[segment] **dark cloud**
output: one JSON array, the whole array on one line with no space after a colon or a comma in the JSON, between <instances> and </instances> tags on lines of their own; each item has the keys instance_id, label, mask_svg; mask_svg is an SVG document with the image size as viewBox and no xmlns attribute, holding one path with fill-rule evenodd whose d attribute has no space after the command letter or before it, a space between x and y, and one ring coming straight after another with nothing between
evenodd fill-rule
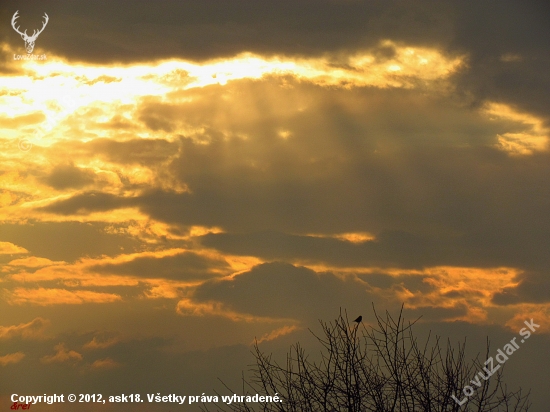
<instances>
[{"instance_id":1,"label":"dark cloud","mask_svg":"<svg viewBox=\"0 0 550 412\"><path fill-rule=\"evenodd\" d=\"M353 243L332 238L293 235L274 232L258 232L246 234L212 233L201 237L201 241L205 246L215 248L226 253L247 256L255 256L268 260L282 260L300 262L317 263L321 262L330 265L345 267L365 266L370 267L391 267L418 268L443 265L460 266L495 267L502 265L522 267L543 267L549 263L544 255L538 255L542 247L538 242L549 242L541 232L540 238L529 243L535 250L525 247L520 243L526 239L500 236L496 239L487 227L487 232L470 229L470 233L462 235L423 235L399 231L380 233L375 240L362 243ZM514 236L525 232L513 231Z\"/></svg>"},{"instance_id":2,"label":"dark cloud","mask_svg":"<svg viewBox=\"0 0 550 412\"><path fill-rule=\"evenodd\" d=\"M402 274L397 276L393 276L382 273L371 273L367 274L358 274L357 277L362 280L368 283L369 285L383 289L388 289L397 286L401 286L414 293L426 294L434 290L434 286L424 281L424 280L429 278L429 276L421 275L414 275Z\"/></svg>"},{"instance_id":3,"label":"dark cloud","mask_svg":"<svg viewBox=\"0 0 550 412\"><path fill-rule=\"evenodd\" d=\"M312 236L302 236L273 232L262 232L249 234L232 234L228 233L210 234L200 237L202 245L215 248L227 253L248 256L257 256L263 259L270 260L300 261L312 263L321 262L327 264L345 267L372 266L378 267L383 266L409 266L436 265L445 262L448 257L444 246L430 239L423 239L417 236L402 232L382 233L377 240L357 244L332 238L323 238Z\"/></svg>"},{"instance_id":4,"label":"dark cloud","mask_svg":"<svg viewBox=\"0 0 550 412\"><path fill-rule=\"evenodd\" d=\"M242 81L227 86L225 99L216 98L223 88L215 86L192 92L194 104L168 105L150 99L142 104L170 124L176 122L205 131L169 143L161 141L100 142L82 150L99 149L102 155L121 163L142 162L188 190L184 193L142 186L140 194L128 197L99 192L86 192L51 204L42 210L65 215L83 214L126 207L137 207L152 218L175 225L221 227L229 234L205 237L206 244L237 254L250 254L273 259L308 259L340 264L345 262L413 267L443 264L483 266L545 267L549 262L544 251L550 243L550 222L547 212L550 199L542 188L550 186L549 154L545 151L528 156L512 156L494 147L498 133L529 131L528 125L508 120L491 120L471 108L436 95L422 95L410 90L337 90L294 82L285 88L272 79L261 81ZM332 239L310 238L306 234L335 234L356 231L374 233L377 242L354 245ZM277 134L280 129L290 129L291 136L284 140ZM155 159L167 159L164 167L155 167ZM290 102L279 106L277 101Z\"/></svg>"},{"instance_id":5,"label":"dark cloud","mask_svg":"<svg viewBox=\"0 0 550 412\"><path fill-rule=\"evenodd\" d=\"M150 278L162 278L182 280L190 280L205 279L218 276L220 271L228 272L229 266L224 260L207 258L192 252L185 252L176 255L163 257L139 257L131 261L118 264L111 264L97 265L90 268L91 271L95 271L101 273L125 274Z\"/></svg>"},{"instance_id":6,"label":"dark cloud","mask_svg":"<svg viewBox=\"0 0 550 412\"><path fill-rule=\"evenodd\" d=\"M338 309L344 304L351 310L359 311L370 305L372 299L369 295L366 287L352 278L342 279L331 273L317 273L312 270L302 267L298 267L285 263L275 262L258 265L247 272L229 279L211 280L204 283L196 289L193 299L199 302L206 301L217 301L223 303L227 308L238 312L260 316L286 318L312 321L337 313Z\"/></svg>"},{"instance_id":7,"label":"dark cloud","mask_svg":"<svg viewBox=\"0 0 550 412\"><path fill-rule=\"evenodd\" d=\"M450 319L458 317L462 317L467 316L468 312L468 306L461 304L448 308L440 307L426 306L422 307L413 309L408 309L407 312L408 317L412 320L417 319L421 319L424 321L440 321L444 319Z\"/></svg>"},{"instance_id":8,"label":"dark cloud","mask_svg":"<svg viewBox=\"0 0 550 412\"><path fill-rule=\"evenodd\" d=\"M121 164L132 164L145 165L151 167L158 165L178 152L178 142L169 142L163 139L136 139L124 142L119 142L108 139L95 139L84 145L83 149L88 153L93 153L99 156L103 156L110 161Z\"/></svg>"},{"instance_id":9,"label":"dark cloud","mask_svg":"<svg viewBox=\"0 0 550 412\"><path fill-rule=\"evenodd\" d=\"M407 3L391 1L347 1L325 0L296 2L288 1L270 1L259 3L253 0L229 3L219 0L181 2L174 0L167 0L152 7L148 1L98 1L87 4L77 4L67 1L32 1L8 0L1 9L4 22L8 21L15 10L20 10L22 27L41 27L42 12L47 11L51 17L48 26L39 38L37 47L72 59L102 63L138 61L176 57L190 59L207 59L231 56L247 51L265 54L310 55L339 55L377 46L381 40L390 39L403 44L436 47L451 54L467 54L469 65L456 79L460 92L478 104L488 99L508 102L547 117L550 101L546 91L550 80L549 44L550 29L547 23L548 12L543 2L532 0L519 3L513 0L480 2L459 0L446 2L425 0ZM2 29L2 38L16 48L23 49L23 41L7 24ZM501 59L506 54L521 56L519 60L512 62ZM149 118L149 124L164 129L169 126ZM375 53L382 58L392 52L386 48Z\"/></svg>"},{"instance_id":10,"label":"dark cloud","mask_svg":"<svg viewBox=\"0 0 550 412\"><path fill-rule=\"evenodd\" d=\"M178 153L180 144L177 142L170 142L164 139L153 138L149 139L131 139L123 141L119 141L108 138L98 138L85 142L75 141L53 144L51 148L51 154L53 158L55 153L69 153L73 158L77 158L83 162L88 162L92 159L96 158L106 161L122 165L136 165L149 167L154 170L160 175L163 167L170 158ZM132 122L115 115L107 125L108 128L113 127L117 124L122 127L134 128L136 125ZM120 179L126 184L127 177L122 173L117 171Z\"/></svg>"},{"instance_id":11,"label":"dark cloud","mask_svg":"<svg viewBox=\"0 0 550 412\"><path fill-rule=\"evenodd\" d=\"M6 326L0 326L0 340L7 339L37 339L39 340L45 338L44 331L50 324L49 320L38 317L27 323L22 323L18 325Z\"/></svg>"},{"instance_id":12,"label":"dark cloud","mask_svg":"<svg viewBox=\"0 0 550 412\"><path fill-rule=\"evenodd\" d=\"M455 16L453 41L451 47L465 51L469 54L469 68L457 78L459 91L468 91L478 104L486 100L503 101L548 119L550 104L550 97L543 91L548 89L550 82L550 45L545 39L550 38L550 27L546 23L548 16L548 9L543 2L532 0L520 3L512 1L501 2L497 1L479 2L472 1L460 2ZM506 55L517 56L517 59L507 60Z\"/></svg>"},{"instance_id":13,"label":"dark cloud","mask_svg":"<svg viewBox=\"0 0 550 412\"><path fill-rule=\"evenodd\" d=\"M380 1L357 1L347 2L330 0L297 2L287 1L271 1L259 3L252 0L229 3L217 0L181 2L174 0L167 0L152 7L148 1L99 1L88 4L75 4L68 1L23 2L12 0L3 6L10 12L20 9L22 27L40 27L40 16L45 10L51 15L47 35L43 33L40 39L40 47L73 59L101 62L132 61L178 57L201 59L233 55L245 51L272 54L322 54L326 52L372 45L382 38L394 38L416 42L432 43L442 37L448 37L448 18L444 13L449 7L433 1L409 4ZM11 44L18 45L18 36L14 33L9 39Z\"/></svg>"},{"instance_id":14,"label":"dark cloud","mask_svg":"<svg viewBox=\"0 0 550 412\"><path fill-rule=\"evenodd\" d=\"M492 301L499 305L513 305L521 303L546 303L550 301L550 280L547 273L533 272L525 272L518 276L519 285L505 288L502 291L494 295Z\"/></svg>"},{"instance_id":15,"label":"dark cloud","mask_svg":"<svg viewBox=\"0 0 550 412\"><path fill-rule=\"evenodd\" d=\"M129 236L121 234L107 233L108 225L103 223L55 222L30 222L26 224L14 224L4 223L0 225L0 241L6 241L24 247L33 255L54 260L60 260L69 262L85 256L91 257L105 255L114 256L126 251L131 252L140 247L140 242Z\"/></svg>"},{"instance_id":16,"label":"dark cloud","mask_svg":"<svg viewBox=\"0 0 550 412\"><path fill-rule=\"evenodd\" d=\"M119 197L111 194L94 191L77 195L65 200L57 202L49 206L40 209L45 211L67 215L76 214L85 214L97 211L106 211L133 205L132 199Z\"/></svg>"},{"instance_id":17,"label":"dark cloud","mask_svg":"<svg viewBox=\"0 0 550 412\"><path fill-rule=\"evenodd\" d=\"M91 170L77 167L72 164L61 165L55 166L48 176L44 178L44 182L56 189L61 190L69 188L81 188L91 184L94 182L95 173Z\"/></svg>"},{"instance_id":18,"label":"dark cloud","mask_svg":"<svg viewBox=\"0 0 550 412\"><path fill-rule=\"evenodd\" d=\"M150 130L157 131L161 130L167 132L172 132L175 128L178 122L178 119L181 115L181 109L177 104L159 103L154 103L150 104L146 103L141 106L140 111L136 117L147 126Z\"/></svg>"}]
</instances>

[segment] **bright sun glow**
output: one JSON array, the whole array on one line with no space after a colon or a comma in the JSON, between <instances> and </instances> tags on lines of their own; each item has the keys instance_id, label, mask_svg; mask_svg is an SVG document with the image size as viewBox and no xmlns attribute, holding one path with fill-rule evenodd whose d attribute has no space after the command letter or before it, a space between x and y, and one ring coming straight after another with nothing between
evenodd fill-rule
<instances>
[{"instance_id":1,"label":"bright sun glow","mask_svg":"<svg viewBox=\"0 0 550 412\"><path fill-rule=\"evenodd\" d=\"M548 141L549 131L544 125L543 120L530 114L518 112L513 108L505 104L492 102L486 105L485 111L492 119L504 119L522 125L522 130L515 133L509 132L498 135L498 148L507 152L513 155L526 155L534 153L536 151L542 151L548 149Z\"/></svg>"},{"instance_id":2,"label":"bright sun glow","mask_svg":"<svg viewBox=\"0 0 550 412\"><path fill-rule=\"evenodd\" d=\"M21 68L25 70L23 75L0 78L0 103L5 109L3 115L3 134L10 139L24 139L33 145L46 146L69 137L74 140L75 133L67 133L68 129L83 126L74 126L84 118L92 118L95 123L107 122L111 113L119 113L145 96L155 96L162 99L169 93L217 84L223 85L230 81L242 79L258 79L268 75L293 76L298 79L325 86L356 87L369 86L383 88L393 87L408 88L415 87L418 81L424 82L444 78L457 69L462 62L462 58L449 58L434 50L418 48L399 47L387 40L381 45L394 48L394 57L381 63L368 51L351 56L346 61L336 62L326 59L290 59L282 57L268 58L248 53L241 54L231 59L215 60L201 64L178 60L174 60L127 66L96 66L70 63L54 57L38 62L33 61L21 62ZM84 131L78 134L81 141L88 141L105 132L95 131L91 134ZM149 138L150 134L142 133L138 137ZM133 116L131 111L126 115Z\"/></svg>"}]
</instances>

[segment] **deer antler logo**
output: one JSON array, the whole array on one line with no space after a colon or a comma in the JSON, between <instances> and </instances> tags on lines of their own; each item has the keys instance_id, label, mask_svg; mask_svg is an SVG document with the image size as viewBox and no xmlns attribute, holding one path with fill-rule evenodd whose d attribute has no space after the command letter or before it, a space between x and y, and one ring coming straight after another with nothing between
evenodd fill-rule
<instances>
[{"instance_id":1,"label":"deer antler logo","mask_svg":"<svg viewBox=\"0 0 550 412\"><path fill-rule=\"evenodd\" d=\"M20 34L22 38L25 42L25 47L28 54L32 53L34 48L36 39L46 26L49 20L48 14L44 13L45 20L41 29L39 30L34 30L32 36L28 36L26 32L27 30L23 32L19 31L19 26L15 26L18 15L18 11L16 11L13 16L11 21L13 29L19 34Z\"/></svg>"}]
</instances>

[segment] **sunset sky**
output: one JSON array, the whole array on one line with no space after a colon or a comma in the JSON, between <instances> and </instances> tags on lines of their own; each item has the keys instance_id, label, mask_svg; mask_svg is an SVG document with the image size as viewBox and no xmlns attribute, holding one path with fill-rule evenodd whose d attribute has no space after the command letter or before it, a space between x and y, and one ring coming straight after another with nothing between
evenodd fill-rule
<instances>
[{"instance_id":1,"label":"sunset sky","mask_svg":"<svg viewBox=\"0 0 550 412\"><path fill-rule=\"evenodd\" d=\"M11 394L76 393L151 393L212 394L221 387L218 378L238 389L241 373L253 362L250 347L256 338L266 351L284 354L294 341L311 342L310 332L345 309L352 319L361 313L367 325L373 320L372 307L396 313L404 302L407 318L421 317L418 334L422 339L428 330L454 342L465 340L474 354L485 352L486 335L495 351L516 336L524 321L533 318L540 328L505 365L510 388L532 388L533 412L545 412L550 401L550 274L550 17L544 1L231 0L94 1L6 0L0 8L0 408L9 409ZM170 405L79 405L33 406L50 411L186 410ZM21 60L26 45L10 24L16 10L21 31L40 29L46 12L50 21L36 40L34 54L48 57L44 60Z\"/></svg>"}]
</instances>

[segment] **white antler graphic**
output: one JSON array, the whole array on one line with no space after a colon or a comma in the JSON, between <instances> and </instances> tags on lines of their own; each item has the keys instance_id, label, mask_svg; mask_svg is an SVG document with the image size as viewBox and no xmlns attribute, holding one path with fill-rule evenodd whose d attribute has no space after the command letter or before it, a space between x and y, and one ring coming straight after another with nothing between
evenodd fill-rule
<instances>
[{"instance_id":1,"label":"white antler graphic","mask_svg":"<svg viewBox=\"0 0 550 412\"><path fill-rule=\"evenodd\" d=\"M16 11L13 16L11 21L13 29L20 34L22 38L25 42L25 47L29 55L33 51L35 44L36 39L40 33L44 30L49 20L48 14L44 13L45 20L41 29L39 30L34 30L32 36L28 36L26 33L27 30L24 32L19 31L19 26L17 27L15 26L16 20L19 16L18 15L18 11Z\"/></svg>"}]
</instances>

